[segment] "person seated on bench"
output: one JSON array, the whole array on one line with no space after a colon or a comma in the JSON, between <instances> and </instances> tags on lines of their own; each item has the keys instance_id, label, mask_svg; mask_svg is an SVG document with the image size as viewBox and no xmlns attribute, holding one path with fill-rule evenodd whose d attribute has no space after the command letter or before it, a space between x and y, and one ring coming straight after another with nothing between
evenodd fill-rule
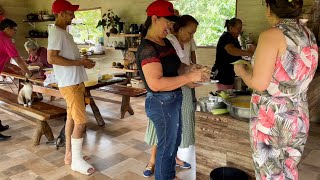
<instances>
[{"instance_id":1,"label":"person seated on bench","mask_svg":"<svg viewBox=\"0 0 320 180\"><path fill-rule=\"evenodd\" d=\"M75 18L74 11L78 10L79 5L73 5L69 2L64 0L56 0L52 6L52 11L55 15L55 25L51 27L48 39L48 62L53 65L56 81L57 79L60 93L66 101L67 107L67 119L65 127L66 145L65 164L71 164L71 169L78 172L86 175L90 175L95 172L95 168L84 160L82 155L83 133L84 133L87 121L85 107L85 87L83 82L88 79L86 73L85 68L94 68L95 63L87 58L81 59L79 51L77 46L73 39L72 35L66 31L67 26L71 24L72 19Z\"/></svg>"},{"instance_id":2,"label":"person seated on bench","mask_svg":"<svg viewBox=\"0 0 320 180\"><path fill-rule=\"evenodd\" d=\"M13 21L9 19L4 19L4 20L0 22L0 72L1 72L5 69L10 70L11 67L14 67L14 65L10 64L10 60L11 58L15 60L19 67L20 67L23 74L27 74L29 77L33 75L32 74L27 67L27 66L24 61L24 60L21 59L17 50L11 39L16 33L17 29L17 24ZM1 134L0 133L1 140L6 140L10 138L10 136L5 136ZM11 71L15 71L15 69L11 69Z\"/></svg>"},{"instance_id":3,"label":"person seated on bench","mask_svg":"<svg viewBox=\"0 0 320 180\"><path fill-rule=\"evenodd\" d=\"M3 126L5 125L2 125L1 119L0 121L0 132L5 131L6 130L10 127L7 125ZM1 133L0 134L0 141L4 141L9 139L11 136L2 135Z\"/></svg>"},{"instance_id":4,"label":"person seated on bench","mask_svg":"<svg viewBox=\"0 0 320 180\"><path fill-rule=\"evenodd\" d=\"M47 50L45 47L41 47L35 42L31 40L28 40L24 45L25 48L29 55L29 57L27 60L27 64L33 66L38 66L42 69L47 68L52 68L52 65L48 63L47 58Z\"/></svg>"}]
</instances>

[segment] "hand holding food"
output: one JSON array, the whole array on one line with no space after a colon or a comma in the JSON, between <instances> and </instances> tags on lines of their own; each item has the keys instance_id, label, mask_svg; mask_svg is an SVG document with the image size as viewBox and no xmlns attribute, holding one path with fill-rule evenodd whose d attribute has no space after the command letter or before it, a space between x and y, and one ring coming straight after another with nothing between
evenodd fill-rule
<instances>
[{"instance_id":1,"label":"hand holding food","mask_svg":"<svg viewBox=\"0 0 320 180\"><path fill-rule=\"evenodd\" d=\"M201 81L199 82L203 81L203 72L199 69L197 69L188 73L188 78L191 79L191 82L197 82Z\"/></svg>"},{"instance_id":2,"label":"hand holding food","mask_svg":"<svg viewBox=\"0 0 320 180\"><path fill-rule=\"evenodd\" d=\"M247 70L252 71L252 66L248 61L244 60L240 60L236 61L232 63L230 63L234 65L234 70L236 75L241 77L242 74Z\"/></svg>"},{"instance_id":3,"label":"hand holding food","mask_svg":"<svg viewBox=\"0 0 320 180\"><path fill-rule=\"evenodd\" d=\"M81 60L84 67L90 69L94 67L95 66L95 62L89 59L86 58Z\"/></svg>"}]
</instances>

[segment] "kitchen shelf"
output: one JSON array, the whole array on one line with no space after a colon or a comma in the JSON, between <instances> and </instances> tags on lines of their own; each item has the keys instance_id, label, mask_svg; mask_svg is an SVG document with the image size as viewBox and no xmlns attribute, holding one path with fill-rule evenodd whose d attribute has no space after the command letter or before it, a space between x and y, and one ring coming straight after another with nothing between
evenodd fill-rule
<instances>
[{"instance_id":1,"label":"kitchen shelf","mask_svg":"<svg viewBox=\"0 0 320 180\"><path fill-rule=\"evenodd\" d=\"M142 35L140 34L110 34L110 37L139 37Z\"/></svg>"},{"instance_id":2,"label":"kitchen shelf","mask_svg":"<svg viewBox=\"0 0 320 180\"><path fill-rule=\"evenodd\" d=\"M34 36L36 37L28 36L24 37L27 38L31 38L35 39L33 38L42 39L47 39L49 37L40 37Z\"/></svg>"},{"instance_id":3,"label":"kitchen shelf","mask_svg":"<svg viewBox=\"0 0 320 180\"><path fill-rule=\"evenodd\" d=\"M128 51L135 52L137 52L137 48L128 48Z\"/></svg>"},{"instance_id":4,"label":"kitchen shelf","mask_svg":"<svg viewBox=\"0 0 320 180\"><path fill-rule=\"evenodd\" d=\"M52 21L56 21L54 20L23 20L23 22L43 22Z\"/></svg>"},{"instance_id":5,"label":"kitchen shelf","mask_svg":"<svg viewBox=\"0 0 320 180\"><path fill-rule=\"evenodd\" d=\"M135 73L139 71L136 69L124 69L112 67L111 69L114 70L122 72L133 73Z\"/></svg>"},{"instance_id":6,"label":"kitchen shelf","mask_svg":"<svg viewBox=\"0 0 320 180\"><path fill-rule=\"evenodd\" d=\"M23 22L25 22L32 26L35 30L36 26L36 23L43 22L51 22L49 21L53 22L55 20L23 20Z\"/></svg>"}]
</instances>

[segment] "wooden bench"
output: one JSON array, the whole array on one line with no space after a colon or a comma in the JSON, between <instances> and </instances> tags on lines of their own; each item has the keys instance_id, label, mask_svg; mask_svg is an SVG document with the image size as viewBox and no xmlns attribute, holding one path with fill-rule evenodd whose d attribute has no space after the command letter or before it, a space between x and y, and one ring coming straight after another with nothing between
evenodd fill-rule
<instances>
[{"instance_id":1,"label":"wooden bench","mask_svg":"<svg viewBox=\"0 0 320 180\"><path fill-rule=\"evenodd\" d=\"M143 95L147 93L146 89L136 88L130 87L123 85L119 85L113 84L115 85L110 85L102 87L96 90L115 94L122 95L121 110L120 108L121 115L121 119L124 118L125 113L127 112L131 115L135 114L130 104L130 97L138 97Z\"/></svg>"},{"instance_id":2,"label":"wooden bench","mask_svg":"<svg viewBox=\"0 0 320 180\"><path fill-rule=\"evenodd\" d=\"M42 135L45 135L47 137L48 141L53 141L54 139L51 128L50 127L46 121L52 119L61 117L66 116L66 109L62 108L42 102L33 102L32 106L30 107L25 107L22 105L18 104L17 99L18 95L4 90L0 89L0 107L10 112L12 112L19 115L26 116L33 118L37 120L37 128L33 136L33 145L39 145Z\"/></svg>"}]
</instances>

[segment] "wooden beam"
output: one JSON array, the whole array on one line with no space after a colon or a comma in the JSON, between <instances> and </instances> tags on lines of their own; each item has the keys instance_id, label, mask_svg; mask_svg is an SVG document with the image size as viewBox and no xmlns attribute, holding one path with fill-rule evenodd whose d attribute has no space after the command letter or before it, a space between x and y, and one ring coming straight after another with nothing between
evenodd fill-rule
<instances>
[{"instance_id":1,"label":"wooden beam","mask_svg":"<svg viewBox=\"0 0 320 180\"><path fill-rule=\"evenodd\" d=\"M312 31L314 34L317 40L319 46L320 42L319 36L320 24L320 0L315 0L314 2L314 6L312 18Z\"/></svg>"},{"instance_id":2,"label":"wooden beam","mask_svg":"<svg viewBox=\"0 0 320 180\"><path fill-rule=\"evenodd\" d=\"M62 96L59 90L51 88L49 88L37 85L33 85L33 91L38 93L45 94L51 96L58 97L62 98Z\"/></svg>"}]
</instances>

